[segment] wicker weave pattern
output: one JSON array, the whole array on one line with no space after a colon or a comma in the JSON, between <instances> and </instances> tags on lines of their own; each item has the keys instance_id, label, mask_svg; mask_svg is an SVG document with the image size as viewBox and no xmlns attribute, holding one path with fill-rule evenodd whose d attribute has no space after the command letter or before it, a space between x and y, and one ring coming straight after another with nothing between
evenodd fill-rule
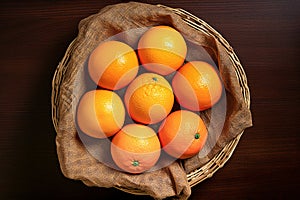
<instances>
[{"instance_id":1,"label":"wicker weave pattern","mask_svg":"<svg viewBox=\"0 0 300 200\"><path fill-rule=\"evenodd\" d=\"M250 94L249 89L247 83L247 78L242 66L232 47L229 44L220 34L207 23L188 12L182 9L172 8L161 5L157 6L163 7L170 10L181 17L188 25L196 29L216 38L226 49L227 52L234 65L244 99L249 109L250 107ZM218 169L222 168L232 155L243 133L242 131L237 137L230 142L217 154L213 157L210 161L200 168L186 175L189 182L192 187L193 186L199 183L212 176ZM52 85L52 94L51 98L52 108L52 119L56 132L58 127L59 117L58 112L59 104L59 98L60 86L63 81L64 75L68 67L66 67L72 53L76 47L74 46L76 38L69 46L63 58L59 64L54 74ZM119 187L116 188L129 193L140 195L145 194L141 190Z\"/></svg>"}]
</instances>

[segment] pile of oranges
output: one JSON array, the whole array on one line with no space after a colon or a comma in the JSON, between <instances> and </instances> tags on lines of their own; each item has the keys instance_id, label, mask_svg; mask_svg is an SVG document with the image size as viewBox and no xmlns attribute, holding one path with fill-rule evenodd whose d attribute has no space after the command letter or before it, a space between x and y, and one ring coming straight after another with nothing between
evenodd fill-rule
<instances>
[{"instance_id":1,"label":"pile of oranges","mask_svg":"<svg viewBox=\"0 0 300 200\"><path fill-rule=\"evenodd\" d=\"M102 42L91 54L88 61L88 71L90 78L98 85L97 89L85 93L80 100L77 109L76 117L78 126L85 134L95 138L107 138L111 139L110 153L113 160L120 169L130 173L141 173L150 169L155 165L160 157L162 150L176 159L185 159L196 155L203 147L207 139L208 133L206 126L198 113L214 106L219 100L222 94L222 84L218 74L213 66L203 61L185 61L188 49L184 37L176 30L168 26L156 26L149 29L139 38L138 47L136 51L126 43L114 40ZM154 130L151 125L159 124L158 131ZM126 117L132 119L131 123L126 123ZM121 90L125 91L124 96L117 93ZM144 72L140 73L142 67ZM172 77L169 81L167 77Z\"/></svg>"}]
</instances>

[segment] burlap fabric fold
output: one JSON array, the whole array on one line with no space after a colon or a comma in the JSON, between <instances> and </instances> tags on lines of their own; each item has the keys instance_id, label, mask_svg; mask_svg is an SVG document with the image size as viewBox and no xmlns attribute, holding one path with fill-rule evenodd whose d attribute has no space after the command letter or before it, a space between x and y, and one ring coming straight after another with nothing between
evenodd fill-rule
<instances>
[{"instance_id":1,"label":"burlap fabric fold","mask_svg":"<svg viewBox=\"0 0 300 200\"><path fill-rule=\"evenodd\" d=\"M56 140L57 152L61 169L64 175L69 178L83 181L87 186L110 187L115 187L135 190L137 189L157 199L162 199L167 197L171 197L175 199L187 199L191 193L191 189L187 179L186 174L200 167L212 158L217 152L246 128L252 126L251 113L245 104L232 62L229 58L223 46L214 38L192 28L185 23L179 16L164 8L153 5L131 2L104 7L99 13L90 16L82 20L79 25L79 32L74 44L74 50L66 66L66 70L61 83L59 94L59 104L58 113L59 117ZM137 175L125 173L111 168L95 159L86 149L81 140L78 134L75 122L75 114L74 109L80 98L89 88L89 85L85 70L87 58L94 48L101 42L112 36L131 29L148 27L156 25L168 25L173 27L179 31L184 35L189 46L188 59L192 59L205 60L209 62L214 62L219 69L221 78L224 84L225 89L222 102L216 105L216 109L226 107L225 119L218 120L218 113L214 117L214 123L210 122L212 114L210 110L201 114L206 124L210 126L210 135L206 146L201 155L198 155L186 160L176 161L168 166L158 170ZM136 48L138 36L142 33L138 31L123 34L118 39ZM221 129L221 136L215 137L214 132ZM206 53L201 53L204 48Z\"/></svg>"}]
</instances>

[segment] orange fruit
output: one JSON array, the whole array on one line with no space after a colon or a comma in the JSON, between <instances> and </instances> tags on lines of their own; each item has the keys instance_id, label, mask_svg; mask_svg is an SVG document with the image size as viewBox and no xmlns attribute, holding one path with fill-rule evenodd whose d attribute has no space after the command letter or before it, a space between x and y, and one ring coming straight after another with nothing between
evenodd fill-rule
<instances>
[{"instance_id":1,"label":"orange fruit","mask_svg":"<svg viewBox=\"0 0 300 200\"><path fill-rule=\"evenodd\" d=\"M212 107L212 106L218 102L222 94L222 84L220 79L214 67L209 64L205 62L199 61L192 61L187 63L178 70L175 75L172 81L172 86L176 97L179 104L184 107L190 110L195 111L202 111Z\"/></svg>"},{"instance_id":2,"label":"orange fruit","mask_svg":"<svg viewBox=\"0 0 300 200\"><path fill-rule=\"evenodd\" d=\"M136 76L138 72L139 65L137 56L135 52L131 47L124 43L117 41L108 41L100 44L91 54L88 63L88 70L91 78L95 83L101 87L112 90L117 90L122 88L129 84Z\"/></svg>"},{"instance_id":3,"label":"orange fruit","mask_svg":"<svg viewBox=\"0 0 300 200\"><path fill-rule=\"evenodd\" d=\"M140 75L130 83L125 93L124 102L128 112L132 119L136 120L138 122L146 124L153 124L158 122L164 119L170 112L173 106L174 100L174 95L171 87L167 80L163 77L157 74L153 73L144 73Z\"/></svg>"},{"instance_id":4,"label":"orange fruit","mask_svg":"<svg viewBox=\"0 0 300 200\"><path fill-rule=\"evenodd\" d=\"M170 114L164 121L161 125L159 129L159 137L163 150L173 157L183 159L189 158L197 154L201 150L205 143L207 139L207 135L208 133L205 125L201 118L196 114L190 111L184 110L179 110Z\"/></svg>"},{"instance_id":5,"label":"orange fruit","mask_svg":"<svg viewBox=\"0 0 300 200\"><path fill-rule=\"evenodd\" d=\"M99 138L104 138L109 137L113 135L119 131L122 127L124 123L125 119L125 110L124 105L120 97L115 93L111 91L105 90L95 90L85 93L80 100L77 110L77 123L79 128L86 134L92 137Z\"/></svg>"},{"instance_id":6,"label":"orange fruit","mask_svg":"<svg viewBox=\"0 0 300 200\"><path fill-rule=\"evenodd\" d=\"M148 70L162 75L166 75L171 73L178 69L183 63L185 59L187 51L187 46L183 37L177 30L168 26L155 26L146 31L142 36L139 41L138 46L138 54L141 62L144 67Z\"/></svg>"},{"instance_id":7,"label":"orange fruit","mask_svg":"<svg viewBox=\"0 0 300 200\"><path fill-rule=\"evenodd\" d=\"M158 138L154 130L144 125L136 124L130 124L125 126L113 137L111 145L111 154L114 161L116 165L127 172L134 173L141 173L151 168L155 165L158 160L160 156L160 143Z\"/></svg>"}]
</instances>

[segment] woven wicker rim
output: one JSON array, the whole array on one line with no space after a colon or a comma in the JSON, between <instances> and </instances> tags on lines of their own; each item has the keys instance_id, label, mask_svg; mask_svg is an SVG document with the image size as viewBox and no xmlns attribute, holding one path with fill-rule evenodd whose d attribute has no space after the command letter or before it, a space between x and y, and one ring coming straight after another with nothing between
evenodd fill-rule
<instances>
[{"instance_id":1,"label":"woven wicker rim","mask_svg":"<svg viewBox=\"0 0 300 200\"><path fill-rule=\"evenodd\" d=\"M183 19L185 23L197 30L201 31L215 38L225 47L228 54L234 65L235 71L240 85L244 100L248 108L250 108L250 93L245 72L238 58L233 49L225 39L214 29L208 24L204 21L184 10L179 8L171 8L160 4L156 6L162 7L171 11L178 15ZM232 155L244 131L240 133L231 141L207 163L201 167L188 174L187 175L187 179L191 187L203 181L208 178L212 177L215 172L219 169L222 168ZM59 101L59 92L60 86L63 80L64 75L67 69L67 64L73 51L77 47L73 46L76 40L75 38L71 43L67 49L65 54L63 58L57 67L53 77L52 84L52 93L51 97L52 109L52 119L54 127L57 132L59 117L58 113ZM115 187L118 189L132 194L141 195L145 195L144 192L136 188L131 188Z\"/></svg>"}]
</instances>

